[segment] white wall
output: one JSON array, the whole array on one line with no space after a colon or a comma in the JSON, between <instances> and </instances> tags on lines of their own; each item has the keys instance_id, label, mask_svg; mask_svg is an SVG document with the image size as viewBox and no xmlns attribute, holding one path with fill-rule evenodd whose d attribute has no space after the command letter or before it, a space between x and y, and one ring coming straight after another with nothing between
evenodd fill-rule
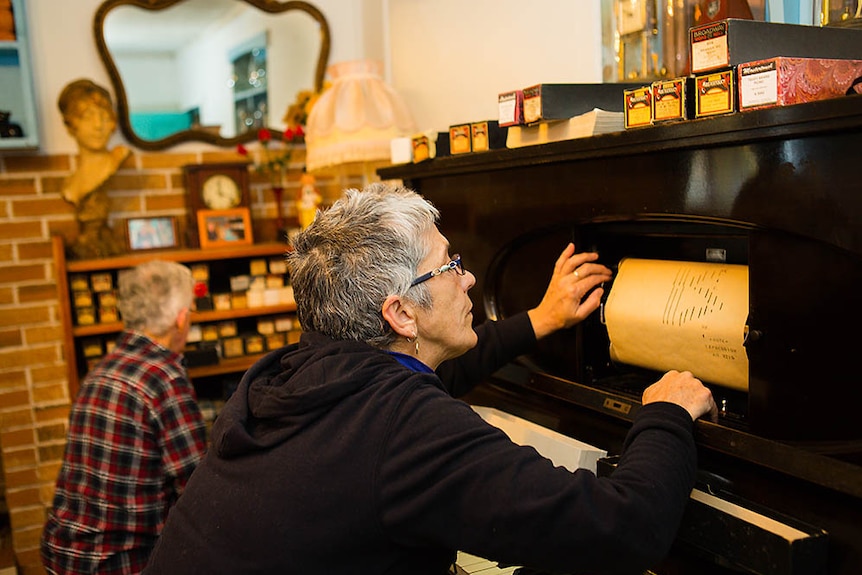
<instances>
[{"instance_id":1,"label":"white wall","mask_svg":"<svg viewBox=\"0 0 862 575\"><path fill-rule=\"evenodd\" d=\"M540 82L588 82L601 80L599 18L599 0L353 0L312 0L328 19L332 36L330 62L369 57L385 60L389 80L405 99L421 129L445 130L452 123L496 118L496 95L500 92ZM110 89L110 80L97 54L93 32L93 17L102 0L26 0L31 42L34 82L40 124L42 153L71 153L78 147L66 132L55 101L65 85L78 78L88 78ZM208 148L203 144L184 144L183 148Z\"/></svg>"},{"instance_id":2,"label":"white wall","mask_svg":"<svg viewBox=\"0 0 862 575\"><path fill-rule=\"evenodd\" d=\"M497 118L497 94L539 83L601 82L600 0L388 0L389 12L391 67L391 83L407 102L420 130L446 131L449 125Z\"/></svg>"}]
</instances>

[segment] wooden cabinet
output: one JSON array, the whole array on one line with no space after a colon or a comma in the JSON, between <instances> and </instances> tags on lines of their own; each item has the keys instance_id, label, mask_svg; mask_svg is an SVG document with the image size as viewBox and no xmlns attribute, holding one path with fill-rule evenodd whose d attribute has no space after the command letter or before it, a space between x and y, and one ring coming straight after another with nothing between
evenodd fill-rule
<instances>
[{"instance_id":1,"label":"wooden cabinet","mask_svg":"<svg viewBox=\"0 0 862 575\"><path fill-rule=\"evenodd\" d=\"M268 270L270 263L284 257L287 247L280 243L258 244L219 249L144 252L97 260L66 260L63 237L55 236L53 240L53 250L62 324L70 397L74 397L87 370L87 360L85 347L97 342L104 346L110 344L123 329L120 318L99 322L98 294L92 290L88 293L73 289L73 283L82 276L91 281L100 276L108 276L115 287L118 272L155 258L183 263L191 267L200 264L206 264L209 269L209 289L212 294L231 294L231 277L246 275L253 277L251 265L254 260L266 260ZM279 329L277 333L283 333L285 342L297 337L299 328L295 318L295 303L282 301L264 300L263 305L194 311L192 317L193 325L209 327L235 323L238 337L257 335L261 322L272 326L290 324L290 330ZM263 348L257 352L240 354L227 358L221 352L217 363L189 367L189 375L194 382L213 376L236 374L236 379L268 350L275 338L268 338L263 334ZM96 310L93 321L78 322L79 298L92 298L92 307ZM289 283L286 274L282 274L285 286Z\"/></svg>"},{"instance_id":2,"label":"wooden cabinet","mask_svg":"<svg viewBox=\"0 0 862 575\"><path fill-rule=\"evenodd\" d=\"M24 0L0 1L0 153L4 150L31 150L39 147L39 130L36 115L29 47L28 29L26 21Z\"/></svg>"}]
</instances>

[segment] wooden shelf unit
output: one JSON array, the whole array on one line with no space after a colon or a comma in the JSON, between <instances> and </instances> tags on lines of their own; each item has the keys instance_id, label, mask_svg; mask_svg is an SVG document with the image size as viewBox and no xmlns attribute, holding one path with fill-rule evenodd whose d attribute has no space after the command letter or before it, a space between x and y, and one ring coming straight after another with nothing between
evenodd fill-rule
<instances>
[{"instance_id":1,"label":"wooden shelf unit","mask_svg":"<svg viewBox=\"0 0 862 575\"><path fill-rule=\"evenodd\" d=\"M284 255L288 248L284 243L270 243L206 250L190 249L140 252L121 256L94 260L67 260L63 237L54 235L52 242L60 315L64 336L64 348L70 397L74 398L78 391L83 372L80 360L79 348L85 338L118 334L124 329L121 321L81 326L75 324L69 279L72 274L99 272L116 272L120 270L131 268L150 260L159 259L187 264L230 261L238 263L258 258L270 258ZM197 311L192 314L192 323L202 323L291 314L296 310L295 304L285 304L227 310ZM231 358L221 358L218 364L192 367L188 370L191 379L234 373L242 373L264 354L254 354Z\"/></svg>"}]
</instances>

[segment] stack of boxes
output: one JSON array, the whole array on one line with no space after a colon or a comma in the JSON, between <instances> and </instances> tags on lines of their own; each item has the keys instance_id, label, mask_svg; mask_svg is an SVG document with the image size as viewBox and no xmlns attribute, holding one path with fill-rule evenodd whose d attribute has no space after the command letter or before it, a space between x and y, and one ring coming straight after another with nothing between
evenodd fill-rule
<instances>
[{"instance_id":1,"label":"stack of boxes","mask_svg":"<svg viewBox=\"0 0 862 575\"><path fill-rule=\"evenodd\" d=\"M211 281L210 265L205 263L189 265L196 283L196 312L212 312L213 317L234 315L217 313L248 309L253 311L247 315L240 313L236 319L218 319L196 323L190 327L185 355L189 367L219 363L221 358L232 358L262 353L298 341L301 330L292 315L281 313L276 309L268 314L266 308L280 308L294 304L293 289L286 280L287 272L284 257L250 259L248 273L219 277ZM82 339L82 354L89 370L114 347L116 334L121 329L114 278L111 272L70 275L70 286L76 326L94 326L98 324L118 324L99 331L107 334Z\"/></svg>"},{"instance_id":2,"label":"stack of boxes","mask_svg":"<svg viewBox=\"0 0 862 575\"><path fill-rule=\"evenodd\" d=\"M728 18L691 28L689 32L690 62L690 76L660 81L625 92L626 128L727 114L759 108L814 101L842 96L862 81L862 30L775 23L743 19ZM648 108L643 107L646 100L650 103Z\"/></svg>"},{"instance_id":3,"label":"stack of boxes","mask_svg":"<svg viewBox=\"0 0 862 575\"><path fill-rule=\"evenodd\" d=\"M192 358L190 362L197 365L216 362L221 358L232 358L262 353L298 341L300 332L291 315L279 314L260 317L251 317L245 322L234 319L194 324L190 330L188 339L189 349L186 354ZM290 305L294 303L293 288L285 280L287 268L283 257L253 259L249 263L249 273L229 276L229 290L222 291L218 285L211 291L209 264L192 265L192 272L196 281L206 289L199 290L208 294L198 298L198 308L212 309L217 312Z\"/></svg>"}]
</instances>

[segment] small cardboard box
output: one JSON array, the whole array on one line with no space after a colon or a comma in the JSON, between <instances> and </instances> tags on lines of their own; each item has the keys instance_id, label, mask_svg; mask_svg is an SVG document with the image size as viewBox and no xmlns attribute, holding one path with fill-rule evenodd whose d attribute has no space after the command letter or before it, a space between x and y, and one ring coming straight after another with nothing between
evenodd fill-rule
<instances>
[{"instance_id":1,"label":"small cardboard box","mask_svg":"<svg viewBox=\"0 0 862 575\"><path fill-rule=\"evenodd\" d=\"M473 152L480 152L495 149L505 148L508 129L507 127L500 127L499 122L495 120L474 122L470 124L471 134L471 144Z\"/></svg>"},{"instance_id":2,"label":"small cardboard box","mask_svg":"<svg viewBox=\"0 0 862 575\"><path fill-rule=\"evenodd\" d=\"M422 133L412 137L412 147L413 153L412 158L414 163L417 163L431 159L436 158L436 139L431 137L427 134Z\"/></svg>"},{"instance_id":3,"label":"small cardboard box","mask_svg":"<svg viewBox=\"0 0 862 575\"><path fill-rule=\"evenodd\" d=\"M524 124L524 112L523 105L524 95L523 90L513 90L515 91L505 92L498 95L498 123L500 127L505 127Z\"/></svg>"},{"instance_id":4,"label":"small cardboard box","mask_svg":"<svg viewBox=\"0 0 862 575\"><path fill-rule=\"evenodd\" d=\"M99 323L112 323L120 321L118 310L115 306L107 306L99 308Z\"/></svg>"},{"instance_id":5,"label":"small cardboard box","mask_svg":"<svg viewBox=\"0 0 862 575\"><path fill-rule=\"evenodd\" d=\"M695 117L702 117L719 115L731 113L736 111L736 101L735 76L733 70L725 70L694 76L695 94Z\"/></svg>"},{"instance_id":6,"label":"small cardboard box","mask_svg":"<svg viewBox=\"0 0 862 575\"><path fill-rule=\"evenodd\" d=\"M695 109L694 99L694 80L690 77L678 78L665 81L656 81L651 84L652 104L652 118L654 124L685 120L693 118Z\"/></svg>"},{"instance_id":7,"label":"small cardboard box","mask_svg":"<svg viewBox=\"0 0 862 575\"><path fill-rule=\"evenodd\" d=\"M449 148L452 155L462 154L471 152L472 148L470 124L460 124L456 125L450 126L449 131Z\"/></svg>"},{"instance_id":8,"label":"small cardboard box","mask_svg":"<svg viewBox=\"0 0 862 575\"><path fill-rule=\"evenodd\" d=\"M780 56L839 59L862 59L862 29L787 24L732 18L690 28L689 35L692 74L732 67L748 62Z\"/></svg>"},{"instance_id":9,"label":"small cardboard box","mask_svg":"<svg viewBox=\"0 0 862 575\"><path fill-rule=\"evenodd\" d=\"M851 60L808 58L788 58L778 57L739 65L737 69L739 109L744 110L808 102L844 96L851 87L862 79L862 60Z\"/></svg>"},{"instance_id":10,"label":"small cardboard box","mask_svg":"<svg viewBox=\"0 0 862 575\"><path fill-rule=\"evenodd\" d=\"M624 91L625 119L625 129L643 126L648 126L652 124L652 92L650 86L642 86L635 89Z\"/></svg>"},{"instance_id":11,"label":"small cardboard box","mask_svg":"<svg viewBox=\"0 0 862 575\"><path fill-rule=\"evenodd\" d=\"M100 273L93 273L90 277L90 281L93 291L100 292L110 291L114 289L112 276L110 272L104 272Z\"/></svg>"},{"instance_id":12,"label":"small cardboard box","mask_svg":"<svg viewBox=\"0 0 862 575\"><path fill-rule=\"evenodd\" d=\"M243 337L229 337L222 340L222 355L226 358L233 358L242 356L245 352Z\"/></svg>"}]
</instances>

